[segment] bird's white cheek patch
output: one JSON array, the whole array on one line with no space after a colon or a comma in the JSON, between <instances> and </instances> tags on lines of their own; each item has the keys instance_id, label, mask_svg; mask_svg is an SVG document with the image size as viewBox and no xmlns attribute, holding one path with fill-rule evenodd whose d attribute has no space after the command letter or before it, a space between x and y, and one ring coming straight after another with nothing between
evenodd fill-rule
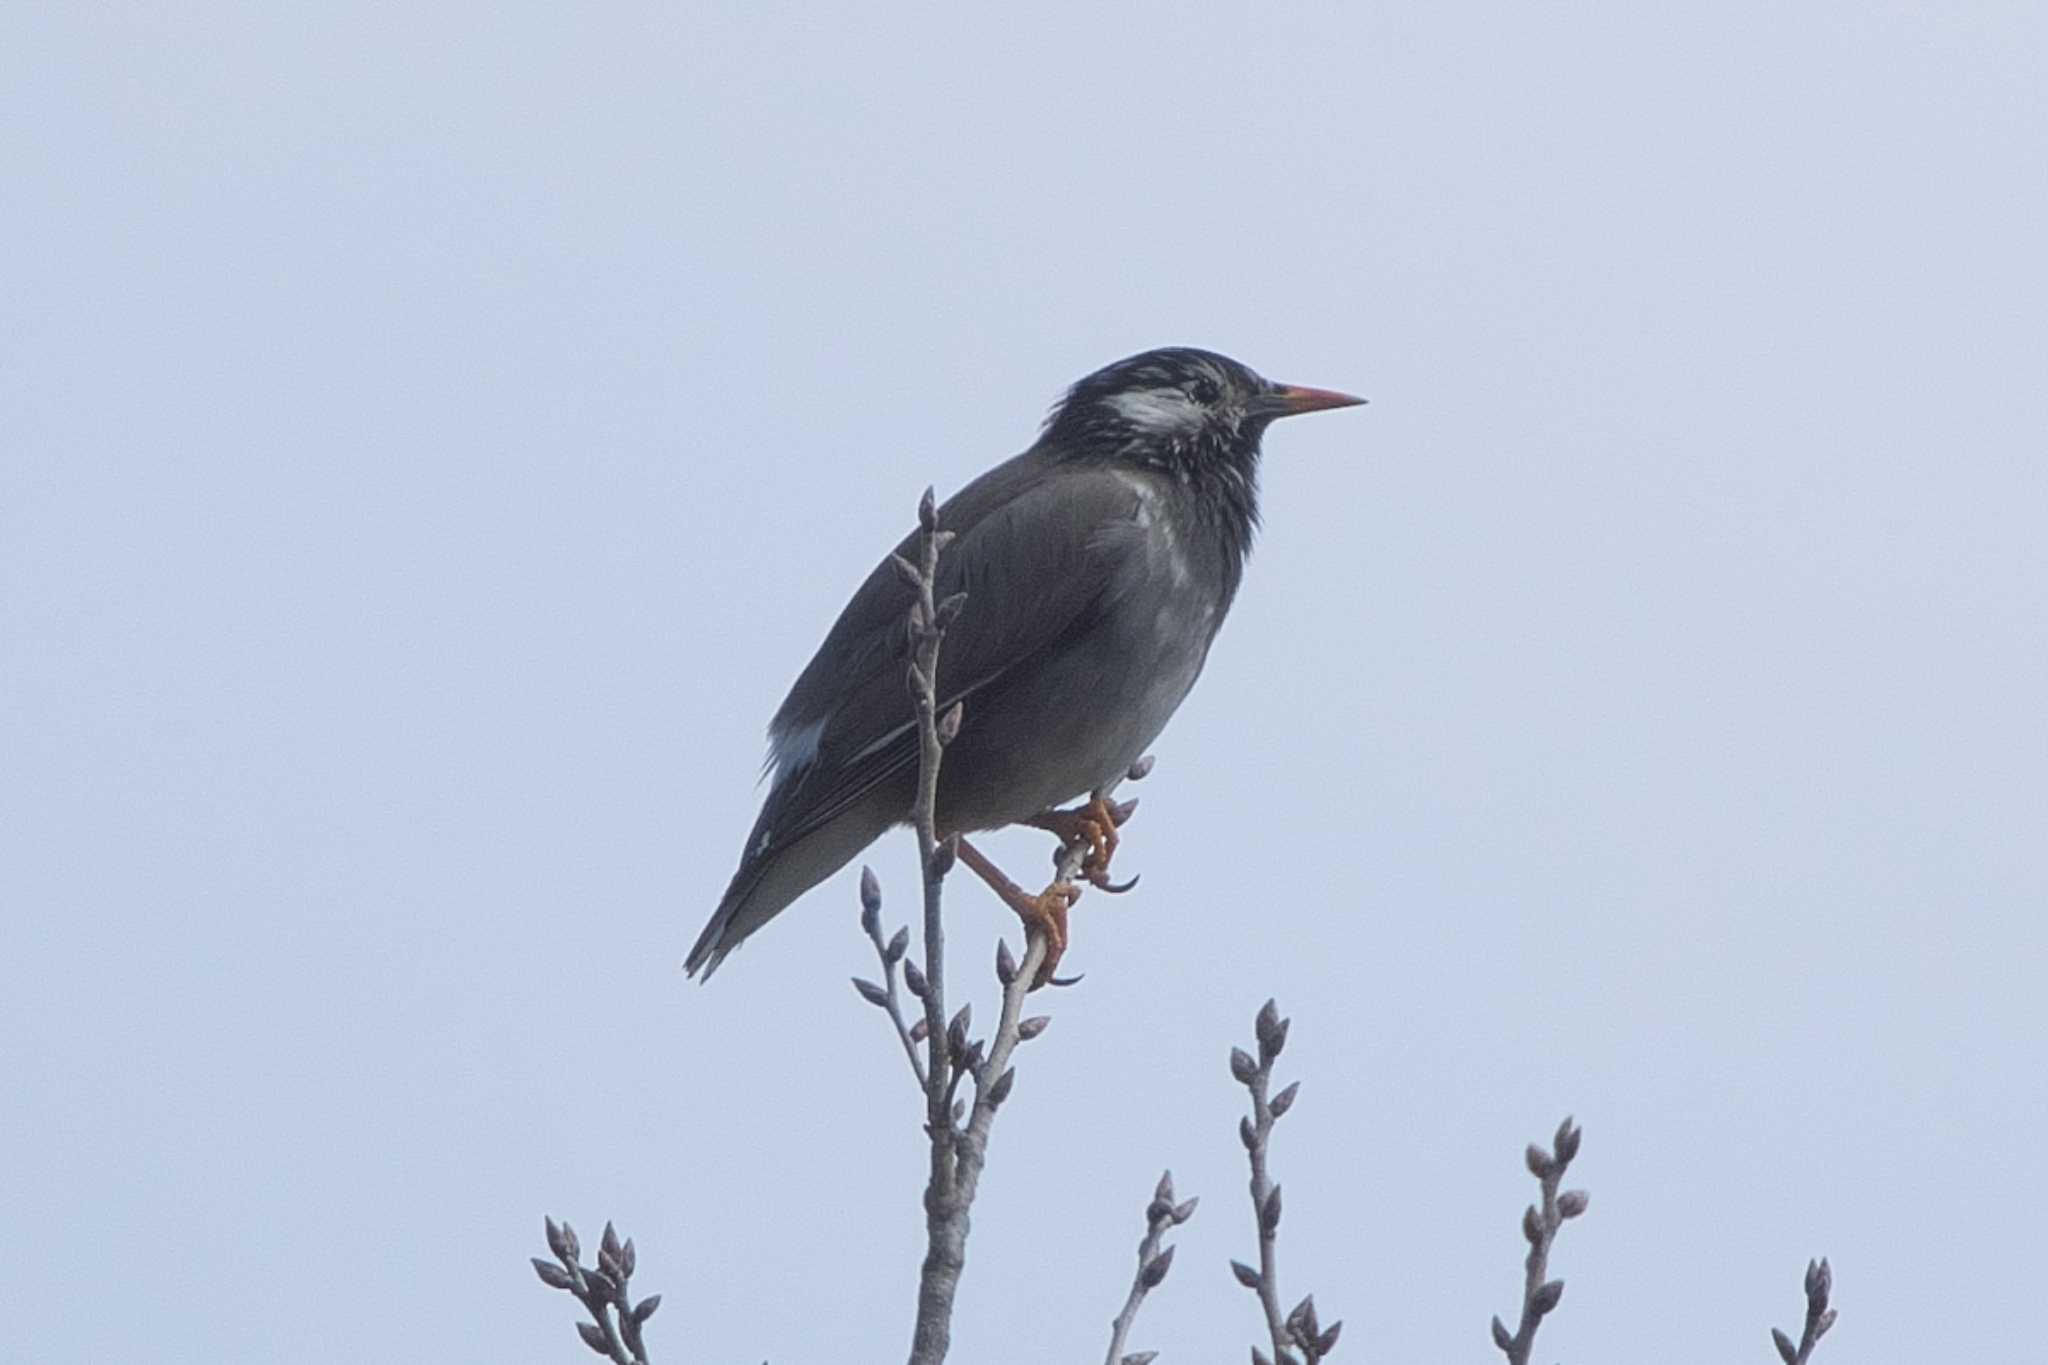
<instances>
[{"instance_id":1,"label":"bird's white cheek patch","mask_svg":"<svg viewBox=\"0 0 2048 1365\"><path fill-rule=\"evenodd\" d=\"M1184 393L1174 388L1159 388L1118 393L1108 398L1107 403L1123 417L1142 430L1155 433L1175 432L1193 429L1201 423L1201 414Z\"/></svg>"}]
</instances>

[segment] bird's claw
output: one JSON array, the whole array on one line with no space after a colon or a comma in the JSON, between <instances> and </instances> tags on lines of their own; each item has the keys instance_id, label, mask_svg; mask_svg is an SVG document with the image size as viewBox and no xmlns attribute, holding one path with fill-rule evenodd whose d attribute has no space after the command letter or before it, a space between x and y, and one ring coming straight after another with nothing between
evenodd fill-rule
<instances>
[{"instance_id":1,"label":"bird's claw","mask_svg":"<svg viewBox=\"0 0 2048 1365\"><path fill-rule=\"evenodd\" d=\"M1037 897L1029 897L1013 905L1026 927L1027 937L1034 932L1041 935L1046 945L1045 956L1035 975L1030 990L1036 990L1049 984L1069 984L1054 977L1053 973L1068 944L1068 911L1081 895L1081 889L1069 882L1056 881Z\"/></svg>"},{"instance_id":2,"label":"bird's claw","mask_svg":"<svg viewBox=\"0 0 2048 1365\"><path fill-rule=\"evenodd\" d=\"M1083 880L1107 893L1123 894L1137 885L1137 876L1121 883L1110 880L1107 870L1120 843L1118 828L1134 814L1138 803L1135 799L1113 804L1105 796L1097 795L1084 805L1070 809L1044 812L1029 822L1056 834L1063 846L1055 855L1056 862L1075 844L1085 842L1089 847L1079 870Z\"/></svg>"}]
</instances>

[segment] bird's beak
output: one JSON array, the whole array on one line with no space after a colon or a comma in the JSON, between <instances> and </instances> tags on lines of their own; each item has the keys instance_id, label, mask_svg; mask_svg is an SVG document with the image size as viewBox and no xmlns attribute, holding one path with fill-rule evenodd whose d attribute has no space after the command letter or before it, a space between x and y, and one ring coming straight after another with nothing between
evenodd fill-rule
<instances>
[{"instance_id":1,"label":"bird's beak","mask_svg":"<svg viewBox=\"0 0 2048 1365\"><path fill-rule=\"evenodd\" d=\"M1366 399L1335 391L1288 385L1273 385L1270 389L1253 400L1252 409L1258 415L1271 418L1364 404Z\"/></svg>"}]
</instances>

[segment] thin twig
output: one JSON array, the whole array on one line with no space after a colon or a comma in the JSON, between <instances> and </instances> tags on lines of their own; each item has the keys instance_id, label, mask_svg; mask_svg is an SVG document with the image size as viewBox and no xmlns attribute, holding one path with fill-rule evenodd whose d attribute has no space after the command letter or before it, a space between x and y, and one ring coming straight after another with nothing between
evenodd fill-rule
<instances>
[{"instance_id":1,"label":"thin twig","mask_svg":"<svg viewBox=\"0 0 2048 1365\"><path fill-rule=\"evenodd\" d=\"M642 1337L642 1327L661 1304L659 1293L632 1304L627 1287L637 1260L632 1240L621 1241L609 1221L602 1234L597 1267L579 1265L580 1245L571 1225L544 1219L547 1243L557 1262L532 1258L533 1267L544 1284L571 1293L591 1315L593 1321L576 1323L579 1336L590 1349L620 1365L647 1365L648 1357Z\"/></svg>"},{"instance_id":2,"label":"thin twig","mask_svg":"<svg viewBox=\"0 0 2048 1365\"><path fill-rule=\"evenodd\" d=\"M1010 1094L1015 1080L1011 1058L1019 1044L1041 1034L1049 1021L1044 1016L1022 1017L1023 1002L1045 959L1048 945L1041 933L1032 932L1021 963L1010 963L1006 944L999 951L998 974L1004 988L998 1025L990 1043L968 1037L969 1012L963 1008L946 1027L929 1035L928 1045L934 1073L942 1057L953 1071L941 1110L941 1128L932 1140L936 1163L942 1143L947 1154L944 1202L937 1197L938 1175L926 1191L928 1247L920 1282L917 1330L913 1343L911 1365L938 1365L950 1344L950 1320L970 1227L970 1212L986 1162L988 1145L996 1112ZM965 1126L959 1125L953 1094L962 1074L972 1079L975 1091ZM1060 876L1073 877L1087 851L1077 847L1063 856Z\"/></svg>"},{"instance_id":3,"label":"thin twig","mask_svg":"<svg viewBox=\"0 0 2048 1365\"><path fill-rule=\"evenodd\" d=\"M920 1091L924 1091L928 1083L925 1065L917 1050L917 1040L924 1035L907 1024L902 1013L897 986L899 964L904 958L908 944L908 927L899 927L891 937L884 939L880 923L881 895L879 884L871 869L864 866L861 873L860 894L862 905L861 923L876 952L884 980L880 985L859 977L853 978L853 985L863 998L886 1012L901 1043Z\"/></svg>"},{"instance_id":4,"label":"thin twig","mask_svg":"<svg viewBox=\"0 0 2048 1365\"><path fill-rule=\"evenodd\" d=\"M1192 1216L1198 1203L1197 1197L1175 1204L1171 1171L1163 1173L1146 1211L1146 1230L1137 1250L1137 1267L1123 1307L1112 1322L1112 1331L1104 1365L1150 1365L1158 1353L1149 1351L1124 1355L1125 1340L1147 1293L1162 1283L1171 1267L1174 1249L1161 1247L1167 1230L1184 1223Z\"/></svg>"},{"instance_id":5,"label":"thin twig","mask_svg":"<svg viewBox=\"0 0 2048 1365\"><path fill-rule=\"evenodd\" d=\"M1270 1357L1254 1346L1252 1358L1261 1365L1289 1365L1301 1358L1314 1365L1332 1352L1342 1328L1341 1320L1321 1328L1312 1295L1304 1297L1293 1310L1283 1313L1278 1286L1277 1234L1282 1208L1280 1187L1271 1182L1268 1165L1269 1140L1274 1123L1290 1109L1299 1091L1298 1081L1269 1096L1273 1064L1285 1046L1290 1021L1279 1016L1276 1003L1269 998L1254 1020L1258 1058L1234 1047L1229 1058L1233 1077L1248 1089L1253 1113L1240 1121L1240 1137L1248 1153L1251 1176L1249 1186L1259 1241L1259 1266L1255 1268L1233 1260L1230 1267L1239 1281L1258 1296L1274 1354Z\"/></svg>"},{"instance_id":6,"label":"thin twig","mask_svg":"<svg viewBox=\"0 0 2048 1365\"><path fill-rule=\"evenodd\" d=\"M1003 959L1007 950L998 957L998 975L1003 991L998 1025L985 1059L975 1069L976 1095L962 1138L958 1164L963 1213L972 1199L986 1160L986 1150L996 1110L1007 1097L1012 1083L1010 1059L1019 1043L1024 1040L1022 1008L1049 950L1045 937L1034 929L1028 936L1023 961L1012 970ZM1084 844L1064 849L1056 876L1059 881L1072 881L1087 853Z\"/></svg>"},{"instance_id":7,"label":"thin twig","mask_svg":"<svg viewBox=\"0 0 2048 1365\"><path fill-rule=\"evenodd\" d=\"M1796 1347L1782 1330L1772 1329L1772 1338L1784 1365L1807 1365L1820 1339L1834 1324L1838 1313L1829 1306L1832 1286L1832 1273L1828 1260L1824 1257L1810 1262L1805 1273L1804 1286L1807 1302L1804 1328L1801 1340Z\"/></svg>"},{"instance_id":8,"label":"thin twig","mask_svg":"<svg viewBox=\"0 0 2048 1365\"><path fill-rule=\"evenodd\" d=\"M919 849L924 905L924 1000L928 1061L923 1078L930 1154L926 1194L927 1250L921 1273L917 1313L910 1362L914 1365L939 1365L949 1349L952 1302L964 1261L965 1211L956 1198L955 1149L957 1135L952 1114L952 1049L948 1046L944 1000L943 878L953 859L940 861L936 806L939 769L943 748L938 731L938 658L944 632L934 597L939 556L952 534L938 530L934 492L928 487L919 504L918 564L897 560L899 572L911 582L915 593L910 615L914 654L909 677L920 743L918 779L912 818Z\"/></svg>"},{"instance_id":9,"label":"thin twig","mask_svg":"<svg viewBox=\"0 0 2048 1365\"><path fill-rule=\"evenodd\" d=\"M1524 1298L1517 1332L1510 1335L1498 1315L1491 1320L1491 1335L1510 1365L1528 1365L1536 1332L1543 1319L1559 1305L1564 1287L1563 1280L1547 1279L1547 1261L1553 1242L1564 1222L1585 1212L1589 1198L1583 1190L1558 1191L1559 1184L1580 1147L1582 1131L1569 1116L1558 1126L1551 1151L1532 1143L1525 1151L1525 1163L1540 1183L1540 1204L1527 1207L1521 1225L1530 1249L1525 1264Z\"/></svg>"}]
</instances>

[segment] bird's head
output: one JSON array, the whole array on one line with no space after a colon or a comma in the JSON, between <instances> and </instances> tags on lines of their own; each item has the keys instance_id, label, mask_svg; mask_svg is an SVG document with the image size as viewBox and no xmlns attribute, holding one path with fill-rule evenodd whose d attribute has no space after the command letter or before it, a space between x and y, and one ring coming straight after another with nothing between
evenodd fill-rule
<instances>
[{"instance_id":1,"label":"bird's head","mask_svg":"<svg viewBox=\"0 0 2048 1365\"><path fill-rule=\"evenodd\" d=\"M1073 456L1112 459L1153 466L1194 482L1218 475L1251 478L1265 427L1279 417L1364 402L1346 394L1272 383L1230 357L1194 348L1166 348L1140 353L1109 365L1075 383L1046 420L1045 440Z\"/></svg>"}]
</instances>

